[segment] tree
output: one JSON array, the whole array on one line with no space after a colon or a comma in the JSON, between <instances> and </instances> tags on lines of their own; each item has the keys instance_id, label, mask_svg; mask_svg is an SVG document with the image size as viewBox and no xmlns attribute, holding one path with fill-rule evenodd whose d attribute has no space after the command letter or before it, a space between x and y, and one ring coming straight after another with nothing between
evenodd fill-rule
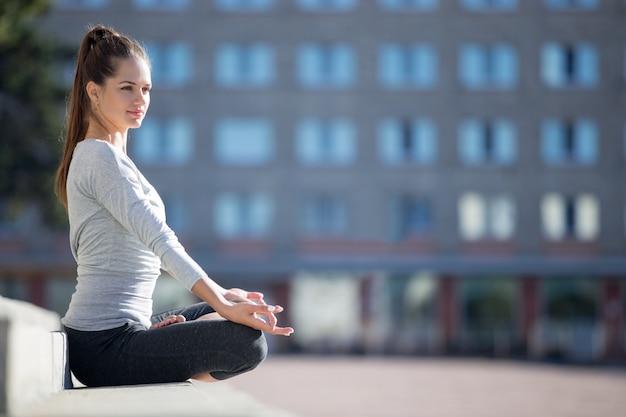
<instances>
[{"instance_id":1,"label":"tree","mask_svg":"<svg viewBox=\"0 0 626 417\"><path fill-rule=\"evenodd\" d=\"M1 0L0 5L0 223L10 223L19 217L24 208L35 205L48 225L64 224L62 209L56 200L53 190L53 178L61 151L62 111L65 93L61 87L55 69L61 61L68 58L67 50L40 36L35 29L34 20L49 9L49 0Z\"/></svg>"}]
</instances>

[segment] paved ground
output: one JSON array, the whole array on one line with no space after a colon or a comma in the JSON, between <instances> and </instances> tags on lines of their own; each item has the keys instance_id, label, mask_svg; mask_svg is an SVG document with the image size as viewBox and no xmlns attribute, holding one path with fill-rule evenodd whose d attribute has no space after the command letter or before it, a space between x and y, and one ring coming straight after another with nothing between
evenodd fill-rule
<instances>
[{"instance_id":1,"label":"paved ground","mask_svg":"<svg viewBox=\"0 0 626 417\"><path fill-rule=\"evenodd\" d=\"M626 370L599 368L541 365L507 361L436 359L397 359L350 357L320 357L277 356L269 359L253 372L231 379L228 384L245 392L260 402L302 417L343 417L403 416L453 417L626 417Z\"/></svg>"}]
</instances>

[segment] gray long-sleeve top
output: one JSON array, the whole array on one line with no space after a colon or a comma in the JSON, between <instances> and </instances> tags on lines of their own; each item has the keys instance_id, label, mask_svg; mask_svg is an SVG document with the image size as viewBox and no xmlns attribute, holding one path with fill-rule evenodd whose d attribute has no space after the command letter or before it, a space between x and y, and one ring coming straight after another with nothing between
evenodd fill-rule
<instances>
[{"instance_id":1,"label":"gray long-sleeve top","mask_svg":"<svg viewBox=\"0 0 626 417\"><path fill-rule=\"evenodd\" d=\"M206 273L185 251L172 230L166 224L164 205L159 195L124 152L104 141L93 139L85 139L77 144L71 162L67 182L68 211L70 227L70 244L73 255L77 262L77 284L67 312L62 321L65 326L81 331L95 331L115 328L130 322L139 322L149 328L152 311L152 294L161 268L168 271L189 290Z\"/></svg>"}]
</instances>

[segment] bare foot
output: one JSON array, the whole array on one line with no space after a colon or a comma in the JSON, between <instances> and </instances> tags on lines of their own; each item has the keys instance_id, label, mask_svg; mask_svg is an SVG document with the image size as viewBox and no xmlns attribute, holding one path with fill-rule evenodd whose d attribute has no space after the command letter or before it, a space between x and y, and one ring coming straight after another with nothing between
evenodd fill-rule
<instances>
[{"instance_id":1,"label":"bare foot","mask_svg":"<svg viewBox=\"0 0 626 417\"><path fill-rule=\"evenodd\" d=\"M172 324L181 323L186 321L185 317L181 315L172 315L168 316L162 321L151 326L150 329L156 329L167 326Z\"/></svg>"}]
</instances>

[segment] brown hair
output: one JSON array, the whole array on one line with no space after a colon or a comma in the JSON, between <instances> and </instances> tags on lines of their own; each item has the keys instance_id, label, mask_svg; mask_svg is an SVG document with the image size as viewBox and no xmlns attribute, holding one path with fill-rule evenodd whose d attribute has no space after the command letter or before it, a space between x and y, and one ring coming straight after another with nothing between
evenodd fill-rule
<instances>
[{"instance_id":1,"label":"brown hair","mask_svg":"<svg viewBox=\"0 0 626 417\"><path fill-rule=\"evenodd\" d=\"M72 89L70 94L65 143L62 158L56 174L55 183L55 193L67 210L67 191L66 184L70 165L75 147L80 142L85 139L92 113L90 99L86 91L87 82L92 81L103 87L107 79L116 75L119 59L140 58L150 65L149 57L144 49L136 40L120 34L113 29L100 25L89 28L87 33L83 39L78 52L75 76Z\"/></svg>"}]
</instances>

